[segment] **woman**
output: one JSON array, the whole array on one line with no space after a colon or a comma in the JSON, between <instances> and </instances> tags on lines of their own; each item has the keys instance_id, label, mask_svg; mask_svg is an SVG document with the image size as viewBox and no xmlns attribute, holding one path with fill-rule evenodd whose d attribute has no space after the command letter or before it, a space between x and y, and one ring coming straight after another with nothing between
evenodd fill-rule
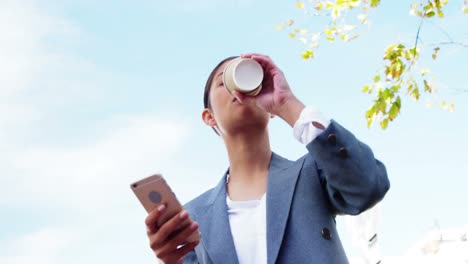
<instances>
[{"instance_id":1,"label":"woman","mask_svg":"<svg viewBox=\"0 0 468 264\"><path fill-rule=\"evenodd\" d=\"M358 214L371 207L382 199L389 188L389 183L384 165L374 157L370 148L333 120L328 119L315 109L304 105L292 92L282 72L268 56L252 53L241 57L254 59L262 65L265 73L261 92L254 98L236 92L232 95L224 88L222 74L227 63L235 57L227 58L217 65L210 75L206 84L202 117L205 124L212 127L225 143L230 166L218 185L188 203L183 211L160 227L155 226L158 216L164 213L164 205L150 213L146 220L151 247L161 261L165 263L244 263L348 263L347 259L336 230L335 219L336 214ZM307 147L308 153L296 161L289 161L272 152L269 145L268 123L271 116L278 116L293 128L294 136ZM199 230L202 241L183 244L189 235ZM187 223L180 231L174 232L181 223Z\"/></svg>"}]
</instances>

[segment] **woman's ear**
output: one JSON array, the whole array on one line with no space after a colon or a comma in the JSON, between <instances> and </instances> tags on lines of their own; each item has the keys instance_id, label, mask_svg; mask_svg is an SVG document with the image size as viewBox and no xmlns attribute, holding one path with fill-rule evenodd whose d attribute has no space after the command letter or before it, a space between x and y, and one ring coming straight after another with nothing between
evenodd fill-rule
<instances>
[{"instance_id":1,"label":"woman's ear","mask_svg":"<svg viewBox=\"0 0 468 264\"><path fill-rule=\"evenodd\" d=\"M217 125L216 120L215 120L213 115L210 109L205 108L202 113L202 118L205 124L209 126L214 127Z\"/></svg>"}]
</instances>

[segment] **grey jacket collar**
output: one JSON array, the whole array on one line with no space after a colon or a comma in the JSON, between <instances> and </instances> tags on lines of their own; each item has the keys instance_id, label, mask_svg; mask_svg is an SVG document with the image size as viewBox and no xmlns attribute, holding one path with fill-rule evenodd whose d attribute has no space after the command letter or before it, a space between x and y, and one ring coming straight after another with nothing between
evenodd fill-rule
<instances>
[{"instance_id":1,"label":"grey jacket collar","mask_svg":"<svg viewBox=\"0 0 468 264\"><path fill-rule=\"evenodd\" d=\"M266 203L267 207L267 255L268 263L274 263L278 256L285 229L298 176L303 162L293 162L283 158L275 153L272 153L269 169ZM197 214L200 223L203 223L200 227L203 245L213 263L238 263L238 260L229 223L228 210L226 203L226 182L227 170L223 178L213 190L205 205L198 207Z\"/></svg>"}]
</instances>

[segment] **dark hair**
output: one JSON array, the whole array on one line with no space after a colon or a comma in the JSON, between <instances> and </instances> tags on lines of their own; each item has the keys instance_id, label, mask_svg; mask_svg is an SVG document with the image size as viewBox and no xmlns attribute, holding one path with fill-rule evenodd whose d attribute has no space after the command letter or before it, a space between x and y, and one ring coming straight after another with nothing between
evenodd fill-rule
<instances>
[{"instance_id":1,"label":"dark hair","mask_svg":"<svg viewBox=\"0 0 468 264\"><path fill-rule=\"evenodd\" d=\"M232 56L224 59L220 62L216 66L212 71L209 76L206 82L204 92L204 99L203 97L204 103L204 108L206 108L211 109L210 92L212 83L215 76L216 71L221 67L221 65L227 61L228 61L236 58L240 56Z\"/></svg>"},{"instance_id":2,"label":"dark hair","mask_svg":"<svg viewBox=\"0 0 468 264\"><path fill-rule=\"evenodd\" d=\"M210 74L207 80L205 85L203 101L204 103L204 108L206 108L211 109L211 105L210 94L211 87L214 77L215 79L215 74L217 70L221 67L221 65L227 61L228 61L236 58L240 56L231 56L224 59L215 66L215 67ZM213 131L219 136L219 134L214 127L212 127Z\"/></svg>"}]
</instances>

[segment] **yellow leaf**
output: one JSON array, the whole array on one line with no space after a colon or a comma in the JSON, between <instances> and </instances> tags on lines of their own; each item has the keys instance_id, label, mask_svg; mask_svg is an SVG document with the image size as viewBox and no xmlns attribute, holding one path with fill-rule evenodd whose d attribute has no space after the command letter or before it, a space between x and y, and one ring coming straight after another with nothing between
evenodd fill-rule
<instances>
[{"instance_id":1,"label":"yellow leaf","mask_svg":"<svg viewBox=\"0 0 468 264\"><path fill-rule=\"evenodd\" d=\"M292 26L294 24L294 20L290 19L288 22L288 26Z\"/></svg>"},{"instance_id":2,"label":"yellow leaf","mask_svg":"<svg viewBox=\"0 0 468 264\"><path fill-rule=\"evenodd\" d=\"M448 108L449 113L450 112L454 112L454 105L455 104L451 103Z\"/></svg>"},{"instance_id":3,"label":"yellow leaf","mask_svg":"<svg viewBox=\"0 0 468 264\"><path fill-rule=\"evenodd\" d=\"M304 3L301 2L297 2L296 7L300 9L304 8Z\"/></svg>"},{"instance_id":4,"label":"yellow leaf","mask_svg":"<svg viewBox=\"0 0 468 264\"><path fill-rule=\"evenodd\" d=\"M464 15L465 14L468 13L468 7L464 7L463 10Z\"/></svg>"},{"instance_id":5,"label":"yellow leaf","mask_svg":"<svg viewBox=\"0 0 468 264\"><path fill-rule=\"evenodd\" d=\"M275 26L275 30L281 30L285 27L282 25L277 25L279 26Z\"/></svg>"},{"instance_id":6,"label":"yellow leaf","mask_svg":"<svg viewBox=\"0 0 468 264\"><path fill-rule=\"evenodd\" d=\"M430 72L430 70L426 68L426 69L421 70L421 75L424 76L428 73Z\"/></svg>"},{"instance_id":7,"label":"yellow leaf","mask_svg":"<svg viewBox=\"0 0 468 264\"><path fill-rule=\"evenodd\" d=\"M303 44L307 44L307 39L303 37L301 37L300 40Z\"/></svg>"},{"instance_id":8,"label":"yellow leaf","mask_svg":"<svg viewBox=\"0 0 468 264\"><path fill-rule=\"evenodd\" d=\"M441 106L443 109L447 109L447 104L444 100L441 104Z\"/></svg>"},{"instance_id":9,"label":"yellow leaf","mask_svg":"<svg viewBox=\"0 0 468 264\"><path fill-rule=\"evenodd\" d=\"M319 11L323 9L323 3L321 2L315 6L315 9Z\"/></svg>"},{"instance_id":10,"label":"yellow leaf","mask_svg":"<svg viewBox=\"0 0 468 264\"><path fill-rule=\"evenodd\" d=\"M333 8L332 13L331 15L333 20L337 20L335 19L338 18L340 15L340 9L336 8Z\"/></svg>"},{"instance_id":11,"label":"yellow leaf","mask_svg":"<svg viewBox=\"0 0 468 264\"><path fill-rule=\"evenodd\" d=\"M306 60L314 57L314 52L312 50L308 49L309 50L304 51L301 56L302 56L302 58Z\"/></svg>"},{"instance_id":12,"label":"yellow leaf","mask_svg":"<svg viewBox=\"0 0 468 264\"><path fill-rule=\"evenodd\" d=\"M308 31L305 29L301 29L300 32L301 35L303 35L307 34Z\"/></svg>"},{"instance_id":13,"label":"yellow leaf","mask_svg":"<svg viewBox=\"0 0 468 264\"><path fill-rule=\"evenodd\" d=\"M295 34L291 32L290 34L289 32L289 36L292 38L295 38Z\"/></svg>"}]
</instances>

